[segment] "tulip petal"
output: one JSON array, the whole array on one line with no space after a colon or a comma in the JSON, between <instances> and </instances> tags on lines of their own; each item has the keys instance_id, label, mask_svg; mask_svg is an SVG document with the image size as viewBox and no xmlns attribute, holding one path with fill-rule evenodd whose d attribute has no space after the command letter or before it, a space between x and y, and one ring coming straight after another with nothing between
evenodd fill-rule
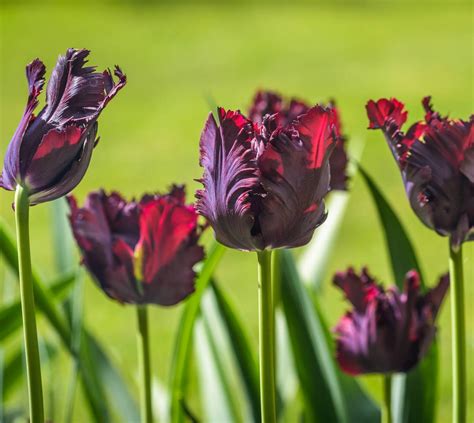
<instances>
[{"instance_id":1,"label":"tulip petal","mask_svg":"<svg viewBox=\"0 0 474 423\"><path fill-rule=\"evenodd\" d=\"M97 142L96 137L98 125L96 121L92 126L92 129L83 133L81 138L86 140L80 140L77 144L83 146L75 157L75 159L69 162L69 167L63 167L63 171L58 180L48 186L31 190L30 198L30 204L34 205L59 198L71 192L81 181L88 167L92 156L92 152ZM50 161L55 161L53 156Z\"/></svg>"},{"instance_id":2,"label":"tulip petal","mask_svg":"<svg viewBox=\"0 0 474 423\"><path fill-rule=\"evenodd\" d=\"M38 104L38 99L45 81L44 77L46 69L44 65L38 58L26 66L26 73L29 89L29 95L27 105L22 118L9 145L5 156L4 167L0 180L0 186L8 190L14 190L20 173L20 149L22 145L22 140L30 122L34 119L33 112Z\"/></svg>"},{"instance_id":3,"label":"tulip petal","mask_svg":"<svg viewBox=\"0 0 474 423\"><path fill-rule=\"evenodd\" d=\"M294 125L293 130L281 131L276 137L271 140L259 158L258 162L261 173L261 183L267 194L262 198L262 211L259 216L259 225L266 245L272 248L301 246L309 242L315 228L323 222L326 216L324 206L323 199L329 190L329 170L328 160L336 141L329 124L330 118L330 111L318 106L301 117Z\"/></svg>"},{"instance_id":4,"label":"tulip petal","mask_svg":"<svg viewBox=\"0 0 474 423\"><path fill-rule=\"evenodd\" d=\"M256 153L252 148L253 131L251 122L238 112L227 111L219 109L220 128L210 113L202 133L200 143L201 154L200 163L204 170L202 181L205 189L197 192L197 210L209 220L216 234L217 240L228 247L249 250L262 247L262 243L254 229L255 220L252 211L256 202L255 193L261 191L258 179L258 169L256 163Z\"/></svg>"},{"instance_id":5,"label":"tulip petal","mask_svg":"<svg viewBox=\"0 0 474 423\"><path fill-rule=\"evenodd\" d=\"M136 303L140 297L136 286L132 283L133 279L133 250L123 238L111 232L111 228L114 224L116 219L120 220L121 216L117 212L114 217L109 213L114 204L120 204L123 211L123 201L119 195L115 193L110 196L101 191L89 194L83 208L78 208L76 200L73 196L67 197L71 211L70 220L74 236L82 252L83 262L92 274L95 280L108 296L123 303ZM130 203L130 209L134 203Z\"/></svg>"},{"instance_id":6,"label":"tulip petal","mask_svg":"<svg viewBox=\"0 0 474 423\"><path fill-rule=\"evenodd\" d=\"M382 129L392 122L399 128L406 122L407 117L407 113L404 109L404 104L394 98L388 99L383 98L375 102L371 100L367 103L366 108L369 119L369 129Z\"/></svg>"},{"instance_id":7,"label":"tulip petal","mask_svg":"<svg viewBox=\"0 0 474 423\"><path fill-rule=\"evenodd\" d=\"M140 213L139 221L140 233L140 238L135 248L135 255L140 256L142 261L142 274L144 283L153 283L161 269L171 262L174 258L178 250L181 246L197 229L197 217L196 213L192 207L185 207L166 197L160 197L144 204Z\"/></svg>"}]
</instances>

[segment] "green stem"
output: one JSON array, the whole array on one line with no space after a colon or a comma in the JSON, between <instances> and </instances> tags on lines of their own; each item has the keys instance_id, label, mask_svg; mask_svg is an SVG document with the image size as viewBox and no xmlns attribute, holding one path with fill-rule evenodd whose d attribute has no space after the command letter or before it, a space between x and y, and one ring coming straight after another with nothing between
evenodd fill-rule
<instances>
[{"instance_id":1,"label":"green stem","mask_svg":"<svg viewBox=\"0 0 474 423\"><path fill-rule=\"evenodd\" d=\"M30 418L30 423L44 423L44 416L41 371L36 322L31 263L29 235L29 203L28 194L25 188L18 185L15 196L15 212L17 236L20 291L22 310L24 340L26 360L26 365Z\"/></svg>"},{"instance_id":2,"label":"green stem","mask_svg":"<svg viewBox=\"0 0 474 423\"><path fill-rule=\"evenodd\" d=\"M146 306L137 306L137 315L138 329L137 334L140 375L140 386L141 390L140 394L141 406L141 419L142 423L152 423L153 419L152 409L151 386L151 370L150 357L147 310Z\"/></svg>"},{"instance_id":3,"label":"green stem","mask_svg":"<svg viewBox=\"0 0 474 423\"><path fill-rule=\"evenodd\" d=\"M259 352L260 374L260 389L261 407L262 423L276 423L275 393L275 366L274 362L275 352L274 317L273 290L272 286L271 263L272 250L266 251L258 252L258 293L259 315Z\"/></svg>"},{"instance_id":4,"label":"green stem","mask_svg":"<svg viewBox=\"0 0 474 423\"><path fill-rule=\"evenodd\" d=\"M385 375L383 376L384 394L384 404L383 419L384 423L392 423L392 412L391 399L392 393L391 395L392 387L391 389L392 383L392 379L390 375Z\"/></svg>"},{"instance_id":5,"label":"green stem","mask_svg":"<svg viewBox=\"0 0 474 423\"><path fill-rule=\"evenodd\" d=\"M466 363L465 354L466 350L465 335L464 306L464 287L462 249L462 244L456 252L450 246L450 258L449 262L451 287L451 308L452 330L452 350L453 376L453 422L458 423L464 423L466 420Z\"/></svg>"}]
</instances>

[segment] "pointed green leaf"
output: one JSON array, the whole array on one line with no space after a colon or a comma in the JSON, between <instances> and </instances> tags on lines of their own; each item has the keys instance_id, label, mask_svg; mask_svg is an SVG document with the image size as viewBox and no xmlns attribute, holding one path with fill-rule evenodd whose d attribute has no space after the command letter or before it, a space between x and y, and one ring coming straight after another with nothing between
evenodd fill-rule
<instances>
[{"instance_id":1,"label":"pointed green leaf","mask_svg":"<svg viewBox=\"0 0 474 423\"><path fill-rule=\"evenodd\" d=\"M412 269L417 269L421 276L423 275L412 244L402 224L386 199L373 180L363 168L359 165L359 170L369 190L375 205L384 230L384 235L390 259L392 269L397 285L401 290L403 287L403 283L406 272Z\"/></svg>"},{"instance_id":2,"label":"pointed green leaf","mask_svg":"<svg viewBox=\"0 0 474 423\"><path fill-rule=\"evenodd\" d=\"M222 359L222 355L217 346L210 335L210 329L208 323L204 318L200 318L195 322L194 331L194 340L201 395L201 399L205 416L205 421L214 422L236 422L243 421L238 416L237 406L234 402L234 397L231 391L231 384Z\"/></svg>"},{"instance_id":3,"label":"pointed green leaf","mask_svg":"<svg viewBox=\"0 0 474 423\"><path fill-rule=\"evenodd\" d=\"M208 285L216 267L225 252L225 247L215 242L212 247L208 250L208 254L202 266L196 281L196 291L186 302L176 335L173 357L170 374L170 391L171 397L170 412L172 423L183 422L185 418L185 413L182 406L185 399L186 373L192 348L192 340L194 324L198 316L200 303L203 294Z\"/></svg>"},{"instance_id":4,"label":"pointed green leaf","mask_svg":"<svg viewBox=\"0 0 474 423\"><path fill-rule=\"evenodd\" d=\"M312 421L334 421L347 422L348 420L341 387L336 370L330 347L326 343L324 328L314 310L311 300L300 280L290 250L274 251L280 263L281 279L281 292L285 293L281 298L289 333L295 363L298 376L308 412Z\"/></svg>"},{"instance_id":5,"label":"pointed green leaf","mask_svg":"<svg viewBox=\"0 0 474 423\"><path fill-rule=\"evenodd\" d=\"M83 383L84 393L94 422L106 423L110 421L110 413L108 410L108 402L105 393L107 386L106 380L102 380L98 375L96 363L97 357L92 355L94 354L94 345L91 346L89 341L89 334L85 328L83 328L81 339L81 344L79 352L74 349L74 344L70 327L63 315L49 296L49 292L33 268L33 283L36 306L45 316L65 347L69 352L78 362L81 374L81 379ZM15 243L4 222L0 218L0 253L5 258L6 262L14 272L18 272L18 262Z\"/></svg>"},{"instance_id":6,"label":"pointed green leaf","mask_svg":"<svg viewBox=\"0 0 474 423\"><path fill-rule=\"evenodd\" d=\"M21 312L21 304L19 299L18 299L0 308L0 342L2 341L10 335L14 333L22 327ZM67 295L72 286L75 279L75 274L68 274L51 283L48 290L48 296L53 299L58 300Z\"/></svg>"},{"instance_id":7,"label":"pointed green leaf","mask_svg":"<svg viewBox=\"0 0 474 423\"><path fill-rule=\"evenodd\" d=\"M380 421L380 412L375 404L362 389L355 379L347 377L339 369L334 358L334 349L329 331L321 312L302 283L297 272L291 251L278 251L277 257L280 261L281 281L281 290L286 294L281 297L297 372L308 415L311 421L333 421L350 422L354 421L375 422Z\"/></svg>"},{"instance_id":8,"label":"pointed green leaf","mask_svg":"<svg viewBox=\"0 0 474 423\"><path fill-rule=\"evenodd\" d=\"M248 404L250 405L253 421L258 422L260 419L260 403L258 365L251 346L248 335L235 310L230 300L215 281L212 281L211 287L213 291L218 308L220 319L225 325L232 348L233 355L238 368L245 392Z\"/></svg>"},{"instance_id":9,"label":"pointed green leaf","mask_svg":"<svg viewBox=\"0 0 474 423\"><path fill-rule=\"evenodd\" d=\"M438 363L438 348L436 340L432 345L429 352L418 366L407 374L401 374L392 377L392 410L394 423L417 423L421 421L428 423L435 422L436 406L436 398ZM392 269L397 284L401 290L406 272L412 269L417 269L423 284L424 278L413 246L407 233L397 215L373 180L360 165L359 170L368 187L377 210L383 227L385 239L390 258Z\"/></svg>"}]
</instances>

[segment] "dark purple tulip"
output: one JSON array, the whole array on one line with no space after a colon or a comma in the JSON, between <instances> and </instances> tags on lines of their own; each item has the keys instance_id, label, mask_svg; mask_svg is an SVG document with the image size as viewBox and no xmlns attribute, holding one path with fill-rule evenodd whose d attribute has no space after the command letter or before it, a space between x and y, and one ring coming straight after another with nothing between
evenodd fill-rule
<instances>
[{"instance_id":1,"label":"dark purple tulip","mask_svg":"<svg viewBox=\"0 0 474 423\"><path fill-rule=\"evenodd\" d=\"M85 67L88 50L68 49L65 56L60 56L49 81L47 89L46 104L37 117L32 113L38 104L38 99L45 81L45 65L37 58L25 68L29 87L29 96L25 112L7 150L3 171L0 177L0 186L8 190L14 190L19 183L28 190L31 205L56 199L69 193L82 179L90 162L93 148L97 143L97 119L107 104L126 83L126 78L118 66L114 72L120 81L115 83L110 72L96 73L94 67Z\"/></svg>"},{"instance_id":2,"label":"dark purple tulip","mask_svg":"<svg viewBox=\"0 0 474 423\"><path fill-rule=\"evenodd\" d=\"M448 275L443 276L436 287L430 290L425 295L421 294L419 276L416 271L407 272L403 293L393 286L385 291L382 286L377 284L364 268L359 276L350 267L346 272L337 273L334 277L334 284L344 291L346 297L354 308L342 317L335 329L337 336L337 359L343 371L349 374L408 372L423 358L436 334L435 319L449 285Z\"/></svg>"},{"instance_id":3,"label":"dark purple tulip","mask_svg":"<svg viewBox=\"0 0 474 423\"><path fill-rule=\"evenodd\" d=\"M198 244L201 229L197 222L198 216L194 208L185 204L184 188L175 186L168 195L146 195L138 202L127 202L117 193L107 194L103 191L89 193L83 208L79 208L73 195L68 197L71 211L70 220L74 236L83 255L83 262L96 281L108 296L122 303L173 305L184 299L194 291L195 273L192 266L203 259L204 251Z\"/></svg>"},{"instance_id":4,"label":"dark purple tulip","mask_svg":"<svg viewBox=\"0 0 474 423\"><path fill-rule=\"evenodd\" d=\"M215 231L217 240L228 247L246 250L261 250L269 248L294 247L306 244L311 238L315 228L323 222L326 216L323 199L329 189L329 156L337 140L333 109L316 106L286 125L280 125L278 115L266 115L261 124L253 123L240 113L219 108L219 127L211 113L200 138L201 156L200 163L204 170L203 182L204 190L197 192L197 210L206 217Z\"/></svg>"},{"instance_id":5,"label":"dark purple tulip","mask_svg":"<svg viewBox=\"0 0 474 423\"><path fill-rule=\"evenodd\" d=\"M252 106L249 111L249 119L260 124L266 114L271 115L278 113L278 123L283 126L288 124L299 116L305 113L310 109L309 105L293 97L288 103L277 93L269 91L258 91L254 97ZM338 140L329 160L330 168L330 186L331 190L348 190L347 184L348 180L347 171L348 157L345 150L346 138L343 134L339 111L334 102L330 102L328 106L332 108L336 133Z\"/></svg>"},{"instance_id":6,"label":"dark purple tulip","mask_svg":"<svg viewBox=\"0 0 474 423\"><path fill-rule=\"evenodd\" d=\"M434 111L430 103L430 97L425 97L422 102L426 112L424 121L416 122L404 133L401 129L407 118L407 114L402 103L394 99L381 99L376 102L370 100L366 106L370 124L369 129L381 129L401 170L406 192L412 208L423 223L443 236L450 236L453 248L457 249L462 242L474 239L474 115L467 121L447 118Z\"/></svg>"}]
</instances>

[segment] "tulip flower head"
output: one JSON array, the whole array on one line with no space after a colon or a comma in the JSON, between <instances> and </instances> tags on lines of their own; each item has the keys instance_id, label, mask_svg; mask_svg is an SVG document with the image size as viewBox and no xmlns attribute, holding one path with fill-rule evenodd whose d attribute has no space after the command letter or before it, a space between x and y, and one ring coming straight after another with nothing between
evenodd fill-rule
<instances>
[{"instance_id":1,"label":"tulip flower head","mask_svg":"<svg viewBox=\"0 0 474 423\"><path fill-rule=\"evenodd\" d=\"M271 91L258 91L255 95L249 113L249 119L256 123L261 124L265 115L272 115L277 114L278 123L281 125L286 125L308 111L311 107L304 102L294 98L289 101L285 101L279 94ZM348 157L345 150L346 138L343 134L339 111L333 100L327 105L332 108L333 112L334 123L337 139L336 145L329 159L330 169L330 190L347 190L348 177L347 172Z\"/></svg>"},{"instance_id":2,"label":"tulip flower head","mask_svg":"<svg viewBox=\"0 0 474 423\"><path fill-rule=\"evenodd\" d=\"M334 284L344 291L346 297L354 308L342 317L335 329L337 336L337 360L343 371L352 375L371 373L407 372L415 366L426 353L436 334L435 319L449 285L448 275L443 276L436 287L424 294L420 294L420 282L418 273L414 271L408 272L405 278L403 293L397 287L391 287L385 290L371 277L365 267L359 275L350 267L346 272L337 273L334 277Z\"/></svg>"},{"instance_id":3,"label":"tulip flower head","mask_svg":"<svg viewBox=\"0 0 474 423\"><path fill-rule=\"evenodd\" d=\"M467 121L445 117L434 111L430 103L430 97L425 97L422 102L426 112L424 121L414 123L405 134L401 129L407 118L407 114L402 103L395 99L381 99L376 102L370 100L366 106L370 124L369 129L381 129L384 133L388 143L401 171L407 195L413 210L424 224L441 235L451 237L452 247L456 250L462 242L474 239L474 115Z\"/></svg>"},{"instance_id":4,"label":"tulip flower head","mask_svg":"<svg viewBox=\"0 0 474 423\"><path fill-rule=\"evenodd\" d=\"M311 238L315 228L323 222L326 216L323 199L329 189L329 157L337 141L334 109L315 106L291 122L282 124L278 114L265 115L261 123L254 123L238 111L218 109L219 126L211 112L202 133L200 142L201 154L200 163L204 170L203 183L204 189L197 192L197 210L209 221L215 232L217 240L228 247L244 250L260 250L284 247L296 247L306 244Z\"/></svg>"},{"instance_id":5,"label":"tulip flower head","mask_svg":"<svg viewBox=\"0 0 474 423\"><path fill-rule=\"evenodd\" d=\"M68 197L71 212L70 221L74 236L82 253L84 264L98 284L108 296L122 303L173 305L184 299L194 291L195 273L192 266L203 259L204 251L197 243L202 229L197 222L198 216L194 208L185 204L185 195L183 187L174 186L168 195L146 195L138 202L127 202L117 193L107 194L103 191L89 193L83 208L79 208L74 197Z\"/></svg>"},{"instance_id":6,"label":"tulip flower head","mask_svg":"<svg viewBox=\"0 0 474 423\"><path fill-rule=\"evenodd\" d=\"M69 193L82 179L90 162L93 149L97 143L97 119L107 104L126 83L126 78L118 66L113 73L119 79L116 83L108 69L102 73L95 72L95 67L85 67L88 50L69 49L64 56L60 56L50 78L47 89L46 104L36 117L33 113L38 104L38 98L44 85L45 65L37 58L25 68L29 87L29 95L25 111L18 127L10 143L5 157L3 171L0 177L0 186L8 190L14 190L18 184L28 189L30 204L36 204L56 199Z\"/></svg>"}]
</instances>

